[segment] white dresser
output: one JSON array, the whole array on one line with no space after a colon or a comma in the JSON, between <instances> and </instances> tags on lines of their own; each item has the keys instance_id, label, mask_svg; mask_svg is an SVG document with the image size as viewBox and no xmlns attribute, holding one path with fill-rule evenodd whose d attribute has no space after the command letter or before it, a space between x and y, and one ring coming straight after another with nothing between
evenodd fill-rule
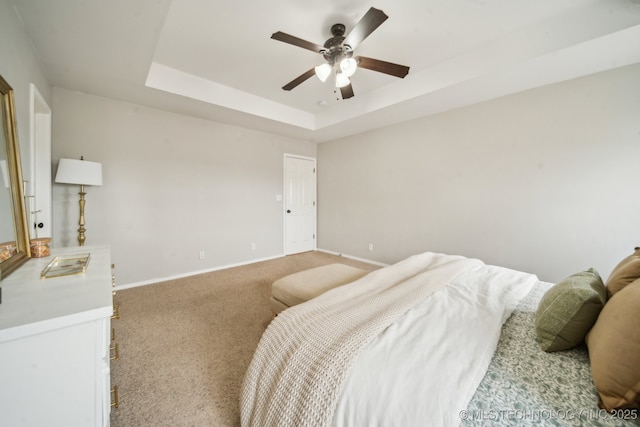
<instances>
[{"instance_id":1,"label":"white dresser","mask_svg":"<svg viewBox=\"0 0 640 427\"><path fill-rule=\"evenodd\" d=\"M83 426L108 426L112 395L110 380L111 317L113 313L112 281L113 277L109 247L86 246L54 249L49 257L32 259L1 282L2 300L0 307L0 426ZM90 259L86 273L53 278L41 279L40 273L55 255L72 255L90 252Z\"/></svg>"}]
</instances>

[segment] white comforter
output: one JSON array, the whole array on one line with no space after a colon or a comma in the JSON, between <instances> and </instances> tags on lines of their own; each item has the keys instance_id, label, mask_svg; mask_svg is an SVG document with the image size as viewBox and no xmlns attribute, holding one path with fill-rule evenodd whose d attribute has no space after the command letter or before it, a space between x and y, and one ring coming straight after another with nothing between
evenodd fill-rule
<instances>
[{"instance_id":1,"label":"white comforter","mask_svg":"<svg viewBox=\"0 0 640 427\"><path fill-rule=\"evenodd\" d=\"M368 345L350 371L334 414L333 426L454 426L460 423L459 413L466 408L489 366L499 338L502 325L538 279L533 275L495 266L482 265L465 272L444 288L417 305Z\"/></svg>"},{"instance_id":2,"label":"white comforter","mask_svg":"<svg viewBox=\"0 0 640 427\"><path fill-rule=\"evenodd\" d=\"M450 426L459 423L458 412L466 407L487 369L499 337L501 326L520 300L537 280L535 276L496 267L486 266L481 261L439 254L425 253L370 274L352 284L333 290L309 302L285 311L269 326L257 350L244 382L241 402L242 424L246 426L295 425L324 425L332 421L335 426L390 425L406 426L411 425Z\"/></svg>"}]
</instances>

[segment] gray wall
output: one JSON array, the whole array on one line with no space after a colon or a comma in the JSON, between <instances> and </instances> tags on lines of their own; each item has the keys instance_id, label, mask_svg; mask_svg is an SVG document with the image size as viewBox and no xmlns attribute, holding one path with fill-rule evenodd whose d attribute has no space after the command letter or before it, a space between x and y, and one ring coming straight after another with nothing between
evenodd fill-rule
<instances>
[{"instance_id":1,"label":"gray wall","mask_svg":"<svg viewBox=\"0 0 640 427\"><path fill-rule=\"evenodd\" d=\"M111 244L119 285L147 282L282 255L283 251L283 228L282 201L276 201L276 195L283 194L283 155L287 153L316 157L316 145L283 137L161 111L113 100L56 88L53 97L53 153L54 172L59 158L80 158L103 163L103 187L86 187L86 244ZM53 193L53 246L77 245L78 186L54 184ZM205 251L205 259L199 260L199 251Z\"/></svg>"},{"instance_id":2,"label":"gray wall","mask_svg":"<svg viewBox=\"0 0 640 427\"><path fill-rule=\"evenodd\" d=\"M431 251L460 254L481 258L486 262L535 273L543 280L557 281L579 270L594 267L606 278L616 263L640 245L640 194L637 189L640 160L640 64L538 89L403 124L322 144L318 148L319 194L318 247L391 264L413 253Z\"/></svg>"},{"instance_id":3,"label":"gray wall","mask_svg":"<svg viewBox=\"0 0 640 427\"><path fill-rule=\"evenodd\" d=\"M16 114L23 176L26 180L31 175L30 130L30 84L34 83L47 103L51 106L51 88L45 77L25 31L11 1L7 0L0 0L0 74L11 86L14 91Z\"/></svg>"},{"instance_id":4,"label":"gray wall","mask_svg":"<svg viewBox=\"0 0 640 427\"><path fill-rule=\"evenodd\" d=\"M319 172L318 247L389 264L418 251L431 250L479 257L488 262L537 273L542 279L556 281L582 268L595 267L606 277L615 264L640 243L640 201L636 184L640 165L640 69L637 65L539 89L404 124L319 145L317 149ZM53 167L61 157L84 157L104 164L104 186L87 189L87 244L111 243L120 284L139 283L283 254L281 205L274 197L282 192L282 157L285 152L315 157L316 146L308 143L58 89L53 94L10 1L0 0L0 72L15 89L19 137L25 176L29 176L29 83L34 83L53 110ZM54 246L75 244L77 217L77 188L54 184ZM198 260L199 250L205 250L205 260Z\"/></svg>"}]
</instances>

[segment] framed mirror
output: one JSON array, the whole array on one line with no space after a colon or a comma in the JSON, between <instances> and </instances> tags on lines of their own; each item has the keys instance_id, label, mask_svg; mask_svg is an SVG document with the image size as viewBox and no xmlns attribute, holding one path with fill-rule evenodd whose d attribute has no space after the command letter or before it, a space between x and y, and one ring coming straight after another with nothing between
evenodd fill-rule
<instances>
[{"instance_id":1,"label":"framed mirror","mask_svg":"<svg viewBox=\"0 0 640 427\"><path fill-rule=\"evenodd\" d=\"M30 258L30 250L26 211L25 206L21 165L16 129L15 111L13 89L0 75L0 139L0 186L0 281Z\"/></svg>"}]
</instances>

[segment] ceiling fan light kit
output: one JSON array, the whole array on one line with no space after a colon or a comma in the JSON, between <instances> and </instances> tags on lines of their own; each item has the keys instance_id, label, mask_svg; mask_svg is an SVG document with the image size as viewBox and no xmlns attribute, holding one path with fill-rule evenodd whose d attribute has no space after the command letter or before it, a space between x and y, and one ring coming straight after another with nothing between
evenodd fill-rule
<instances>
[{"instance_id":1,"label":"ceiling fan light kit","mask_svg":"<svg viewBox=\"0 0 640 427\"><path fill-rule=\"evenodd\" d=\"M336 80L335 84L337 88L341 88L345 87L350 84L350 81L347 75L343 73L339 72L336 75Z\"/></svg>"},{"instance_id":2,"label":"ceiling fan light kit","mask_svg":"<svg viewBox=\"0 0 640 427\"><path fill-rule=\"evenodd\" d=\"M325 82L333 70L332 66L327 63L325 63L315 67L315 73L319 80L323 82Z\"/></svg>"},{"instance_id":3,"label":"ceiling fan light kit","mask_svg":"<svg viewBox=\"0 0 640 427\"><path fill-rule=\"evenodd\" d=\"M389 17L382 11L371 7L346 37L344 36L346 28L343 24L334 24L331 28L332 37L321 46L279 31L272 34L271 38L316 52L322 55L326 62L307 71L284 86L283 90L291 90L315 74L321 82L326 82L331 73L335 73L335 87L339 88L343 99L352 98L354 94L350 79L359 67L403 78L409 73L409 67L375 59L357 56L353 58L353 53L357 46Z\"/></svg>"},{"instance_id":4,"label":"ceiling fan light kit","mask_svg":"<svg viewBox=\"0 0 640 427\"><path fill-rule=\"evenodd\" d=\"M356 72L357 68L357 62L354 58L350 57L348 58L342 59L340 62L340 69L342 73L348 77L350 77Z\"/></svg>"}]
</instances>

